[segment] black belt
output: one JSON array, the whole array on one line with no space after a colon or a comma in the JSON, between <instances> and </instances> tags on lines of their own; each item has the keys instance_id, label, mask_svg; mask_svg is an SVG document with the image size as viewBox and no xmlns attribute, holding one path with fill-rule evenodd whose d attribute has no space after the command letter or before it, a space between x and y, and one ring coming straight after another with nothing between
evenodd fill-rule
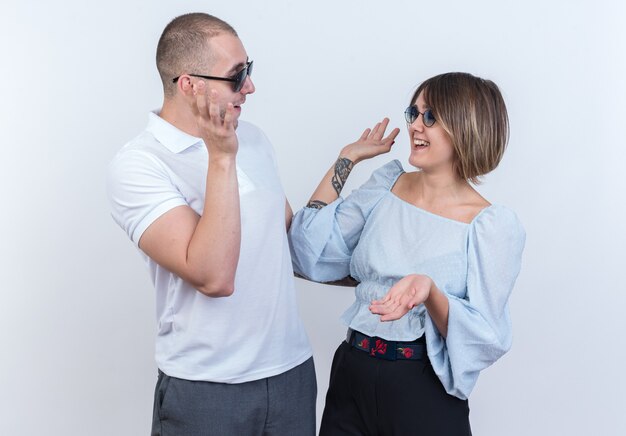
<instances>
[{"instance_id":1,"label":"black belt","mask_svg":"<svg viewBox=\"0 0 626 436\"><path fill-rule=\"evenodd\" d=\"M349 328L347 334L346 342L355 348L364 352L367 352L370 356L387 360L423 360L427 356L424 336L410 342L389 341L378 337L371 337Z\"/></svg>"}]
</instances>

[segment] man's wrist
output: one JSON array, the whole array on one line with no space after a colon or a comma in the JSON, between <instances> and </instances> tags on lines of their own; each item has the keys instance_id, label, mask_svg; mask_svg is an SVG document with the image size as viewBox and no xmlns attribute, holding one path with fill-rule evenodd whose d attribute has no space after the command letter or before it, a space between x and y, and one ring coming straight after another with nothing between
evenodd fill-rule
<instances>
[{"instance_id":1,"label":"man's wrist","mask_svg":"<svg viewBox=\"0 0 626 436\"><path fill-rule=\"evenodd\" d=\"M236 167L236 154L232 153L209 153L209 165L212 167L218 167L226 169L232 168Z\"/></svg>"}]
</instances>

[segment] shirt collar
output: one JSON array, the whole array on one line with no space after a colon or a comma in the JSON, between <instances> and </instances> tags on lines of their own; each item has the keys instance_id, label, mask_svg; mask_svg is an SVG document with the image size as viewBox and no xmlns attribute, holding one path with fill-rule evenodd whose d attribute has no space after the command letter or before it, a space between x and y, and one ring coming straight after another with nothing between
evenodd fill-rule
<instances>
[{"instance_id":1,"label":"shirt collar","mask_svg":"<svg viewBox=\"0 0 626 436\"><path fill-rule=\"evenodd\" d=\"M174 153L178 153L183 151L188 148L197 144L202 144L202 139L188 134L177 128L173 125L161 118L158 114L158 109L149 113L149 118L146 130L154 135L158 142L165 146L169 150Z\"/></svg>"}]
</instances>

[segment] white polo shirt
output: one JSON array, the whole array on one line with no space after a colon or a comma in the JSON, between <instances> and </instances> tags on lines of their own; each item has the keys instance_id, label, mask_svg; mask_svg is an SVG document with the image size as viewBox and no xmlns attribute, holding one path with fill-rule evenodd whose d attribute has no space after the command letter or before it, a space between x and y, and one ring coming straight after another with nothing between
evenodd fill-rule
<instances>
[{"instance_id":1,"label":"white polo shirt","mask_svg":"<svg viewBox=\"0 0 626 436\"><path fill-rule=\"evenodd\" d=\"M241 218L241 247L233 295L225 298L210 298L199 292L176 275L161 267L139 249L149 268L150 275L156 289L157 336L156 341L156 360L159 368L168 375L184 379L232 383L251 381L280 374L304 362L313 354L298 313L291 261L284 220L285 198L276 167L272 146L261 130L249 123L240 120L237 130L239 149L237 156L237 175L239 186ZM208 151L202 140L184 133L151 112L146 130L123 147L110 164L107 185L114 220L123 228L136 245L149 225L166 212L179 205L188 205L199 214L203 212L208 161Z\"/></svg>"}]
</instances>

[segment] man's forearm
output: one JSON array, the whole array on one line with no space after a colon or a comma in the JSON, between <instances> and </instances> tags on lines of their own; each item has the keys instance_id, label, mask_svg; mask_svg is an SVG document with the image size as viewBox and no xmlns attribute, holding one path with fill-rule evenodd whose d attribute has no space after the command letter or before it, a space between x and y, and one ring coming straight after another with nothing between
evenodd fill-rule
<instances>
[{"instance_id":1,"label":"man's forearm","mask_svg":"<svg viewBox=\"0 0 626 436\"><path fill-rule=\"evenodd\" d=\"M189 266L199 280L194 286L201 292L210 296L230 296L234 290L234 280L240 252L241 231L240 205L236 170L235 155L229 156L210 158L208 167L204 208L188 247L187 260Z\"/></svg>"}]
</instances>

